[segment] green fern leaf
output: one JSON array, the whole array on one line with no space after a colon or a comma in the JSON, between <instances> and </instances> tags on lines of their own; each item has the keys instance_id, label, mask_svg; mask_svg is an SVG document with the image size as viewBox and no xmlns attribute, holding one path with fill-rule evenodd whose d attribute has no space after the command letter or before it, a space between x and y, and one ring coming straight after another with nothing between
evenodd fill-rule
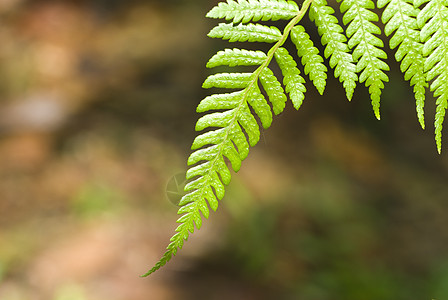
<instances>
[{"instance_id":1,"label":"green fern leaf","mask_svg":"<svg viewBox=\"0 0 448 300\"><path fill-rule=\"evenodd\" d=\"M344 13L343 20L344 25L349 24L347 28L346 33L349 38L348 44L350 48L354 49L353 54L353 59L357 62L356 71L361 73L359 77L360 83L365 82L366 87L369 87L369 92L371 96L373 109L376 117L380 120L380 114L379 110L380 104L381 91L384 87L384 82L388 82L388 76L382 71L389 71L389 66L381 59L387 59L386 53L380 49L384 46L382 41L374 34L381 34L380 28L372 23L378 21L378 16L373 12L369 10L375 8L374 3L370 0L343 0L340 7L341 12Z\"/></svg>"},{"instance_id":2,"label":"green fern leaf","mask_svg":"<svg viewBox=\"0 0 448 300\"><path fill-rule=\"evenodd\" d=\"M252 81L253 73L220 73L218 74L214 74L210 76L205 80L203 84L203 88L236 88L234 89L240 88L244 88Z\"/></svg>"},{"instance_id":3,"label":"green fern leaf","mask_svg":"<svg viewBox=\"0 0 448 300\"><path fill-rule=\"evenodd\" d=\"M206 66L209 68L225 65L232 67L239 66L254 66L263 64L266 60L267 56L264 52L260 51L255 51L241 50L236 48L234 49L225 49L224 51L220 51L211 58L208 62Z\"/></svg>"},{"instance_id":4,"label":"green fern leaf","mask_svg":"<svg viewBox=\"0 0 448 300\"><path fill-rule=\"evenodd\" d=\"M231 24L222 23L215 27L209 32L208 36L212 38L221 38L225 40L229 40L231 42L259 42L274 43L280 40L282 34L278 28L271 26L271 27L259 24L239 24L235 26Z\"/></svg>"},{"instance_id":5,"label":"green fern leaf","mask_svg":"<svg viewBox=\"0 0 448 300\"><path fill-rule=\"evenodd\" d=\"M260 74L259 78L262 85L267 94L269 99L273 106L273 110L276 115L280 114L284 110L287 99L282 86L271 70L269 68L265 68Z\"/></svg>"},{"instance_id":6,"label":"green fern leaf","mask_svg":"<svg viewBox=\"0 0 448 300\"><path fill-rule=\"evenodd\" d=\"M240 107L241 109L240 114L238 117L238 121L246 133L247 133L250 146L255 146L258 142L260 138L260 132L258 128L258 124L255 118L252 114L248 106L248 105L243 103ZM246 96L244 97L247 97L247 95L245 92Z\"/></svg>"},{"instance_id":7,"label":"green fern leaf","mask_svg":"<svg viewBox=\"0 0 448 300\"><path fill-rule=\"evenodd\" d=\"M217 94L209 96L203 99L198 106L196 110L199 114L205 112L212 110L221 110L230 109L236 107L240 100L242 91L235 92L226 94Z\"/></svg>"},{"instance_id":8,"label":"green fern leaf","mask_svg":"<svg viewBox=\"0 0 448 300\"><path fill-rule=\"evenodd\" d=\"M284 77L283 82L285 86L286 92L288 92L293 103L295 109L299 109L303 102L306 89L304 85L305 81L301 75L296 63L293 58L288 52L285 48L281 47L275 52L275 58L281 70Z\"/></svg>"},{"instance_id":9,"label":"green fern leaf","mask_svg":"<svg viewBox=\"0 0 448 300\"><path fill-rule=\"evenodd\" d=\"M299 9L296 3L292 1L278 0L238 0L238 2L231 0L227 0L227 3L221 2L210 11L206 16L210 18L224 18L229 21L231 20L235 23L246 23L252 21L267 21L271 20L274 21L282 19L287 20L294 18L299 11Z\"/></svg>"},{"instance_id":10,"label":"green fern leaf","mask_svg":"<svg viewBox=\"0 0 448 300\"><path fill-rule=\"evenodd\" d=\"M331 68L335 68L334 75L342 82L346 92L347 98L351 101L358 78L356 74L356 67L354 63L347 44L347 39L343 33L343 29L338 23L337 18L333 16L334 10L328 6L326 0L314 0L311 5L309 14L311 21L314 21L318 28L319 33L322 37L321 41L322 45L326 46L324 54L326 58L330 58L329 64Z\"/></svg>"},{"instance_id":11,"label":"green fern leaf","mask_svg":"<svg viewBox=\"0 0 448 300\"><path fill-rule=\"evenodd\" d=\"M397 62L401 62L400 69L405 75L405 80L410 80L411 87L414 84L414 89L418 118L422 128L425 128L424 117L425 89L428 85L426 79L426 75L424 71L424 60L422 52L422 46L416 18L420 9L413 7L413 0L379 0L377 4L379 8L386 6L382 15L382 21L385 25L385 34L388 36L395 32L391 39L389 44L391 49L398 47L395 56Z\"/></svg>"},{"instance_id":12,"label":"green fern leaf","mask_svg":"<svg viewBox=\"0 0 448 300\"><path fill-rule=\"evenodd\" d=\"M304 27L300 25L296 25L291 31L291 39L296 46L298 51L298 56L301 57L301 61L304 66L304 70L305 74L309 76L310 79L321 95L323 94L326 84L327 73L327 69L323 62L323 58L319 55L319 51L314 45L308 34L305 31Z\"/></svg>"},{"instance_id":13,"label":"green fern leaf","mask_svg":"<svg viewBox=\"0 0 448 300\"><path fill-rule=\"evenodd\" d=\"M422 51L424 56L426 57L424 67L427 72L427 81L433 80L430 86L430 90L434 93L434 97L437 97L436 103L435 132L435 136L438 152L441 152L442 127L448 103L448 20L448 2L441 0L420 1L416 1L415 6L427 3L417 16L417 24L421 27L420 36L421 40L424 44Z\"/></svg>"},{"instance_id":14,"label":"green fern leaf","mask_svg":"<svg viewBox=\"0 0 448 300\"><path fill-rule=\"evenodd\" d=\"M269 128L272 123L273 118L272 113L270 107L256 84L252 89L248 91L248 95L247 100L250 105L260 119L262 125L265 129Z\"/></svg>"}]
</instances>

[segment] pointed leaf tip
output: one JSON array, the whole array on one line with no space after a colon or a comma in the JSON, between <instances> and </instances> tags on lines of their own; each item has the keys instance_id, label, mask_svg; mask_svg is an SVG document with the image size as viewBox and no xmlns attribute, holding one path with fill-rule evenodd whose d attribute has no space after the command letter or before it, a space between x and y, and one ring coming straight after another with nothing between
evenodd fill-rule
<instances>
[{"instance_id":1,"label":"pointed leaf tip","mask_svg":"<svg viewBox=\"0 0 448 300\"><path fill-rule=\"evenodd\" d=\"M420 124L422 129L425 130L425 124L424 120L420 120Z\"/></svg>"},{"instance_id":2,"label":"pointed leaf tip","mask_svg":"<svg viewBox=\"0 0 448 300\"><path fill-rule=\"evenodd\" d=\"M323 95L325 88L325 86L321 87L321 86L317 88L318 91L320 95Z\"/></svg>"},{"instance_id":3,"label":"pointed leaf tip","mask_svg":"<svg viewBox=\"0 0 448 300\"><path fill-rule=\"evenodd\" d=\"M353 92L351 93L346 93L347 98L350 103L353 97Z\"/></svg>"}]
</instances>

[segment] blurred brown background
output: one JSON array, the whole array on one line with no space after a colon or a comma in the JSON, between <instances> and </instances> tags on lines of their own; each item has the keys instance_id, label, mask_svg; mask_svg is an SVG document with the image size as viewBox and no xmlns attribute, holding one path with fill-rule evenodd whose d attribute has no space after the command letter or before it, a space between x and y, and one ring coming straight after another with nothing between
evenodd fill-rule
<instances>
[{"instance_id":1,"label":"blurred brown background","mask_svg":"<svg viewBox=\"0 0 448 300\"><path fill-rule=\"evenodd\" d=\"M166 198L165 187L171 176L185 171L197 117L195 107L208 92L201 89L201 83L211 71L205 69L205 63L214 52L230 45L206 38L206 33L216 22L203 17L218 1L203 0L137 1L104 0L49 1L0 0L0 300L23 300L265 299L345 300L412 299L448 299L448 150L437 156L432 130L434 100L428 95L426 113L428 130L419 129L412 92L403 80L397 64L391 61L390 83L384 91L382 102L382 121L375 121L366 89L359 85L351 104L345 99L344 92L331 73L325 96L320 98L311 84L301 111L295 112L290 104L263 135L238 174L234 176L220 207L167 266L148 278L138 278L161 257L176 225L177 207Z\"/></svg>"}]
</instances>

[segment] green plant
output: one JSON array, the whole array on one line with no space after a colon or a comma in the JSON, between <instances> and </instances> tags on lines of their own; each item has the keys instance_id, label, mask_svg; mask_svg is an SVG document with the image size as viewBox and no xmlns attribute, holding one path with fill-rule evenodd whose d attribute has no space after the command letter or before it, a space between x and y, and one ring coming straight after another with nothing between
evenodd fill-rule
<instances>
[{"instance_id":1,"label":"green plant","mask_svg":"<svg viewBox=\"0 0 448 300\"><path fill-rule=\"evenodd\" d=\"M297 65L299 63L320 94L324 93L328 71L323 59L304 27L298 24L307 13L317 27L328 63L345 89L347 98L351 100L357 81L368 87L375 116L380 120L380 99L384 83L389 80L385 72L389 70L382 40L378 36L382 31L375 23L380 20L372 0L338 0L345 30L334 15L334 11L325 0L305 0L299 8L296 2L281 0L229 0L218 4L206 16L210 18L225 19L230 23L222 23L213 28L207 36L237 42L265 42L273 45L267 53L234 48L220 51L209 60L207 67L230 66L252 66L255 71L247 73L220 73L209 76L203 84L203 88L237 89L233 92L211 95L201 101L197 109L198 113L210 112L197 120L196 131L210 130L200 134L194 141L192 147L193 152L187 162L191 167L185 176L189 182L185 187L186 195L182 197L178 213L182 215L178 220L179 225L163 257L145 276L149 275L167 263L193 232L195 224L199 230L202 225L201 213L205 218L209 218L209 207L215 211L224 195L224 186L230 183L231 173L226 164L226 158L235 172L239 171L242 162L249 154L249 146L255 146L261 137L257 117L264 128L270 127L273 117L284 110L288 94L295 108L299 109L304 99L305 92L304 79ZM381 17L390 48L396 49L395 57L405 78L414 89L418 119L422 127L425 128L424 115L425 91L431 81L430 89L436 98L435 138L439 154L441 150L442 127L448 99L448 0L379 0L376 7L383 8ZM300 60L295 60L283 46L289 36L295 45ZM290 20L283 30L262 24L262 21ZM269 67L274 59L278 65L283 77L283 86Z\"/></svg>"}]
</instances>

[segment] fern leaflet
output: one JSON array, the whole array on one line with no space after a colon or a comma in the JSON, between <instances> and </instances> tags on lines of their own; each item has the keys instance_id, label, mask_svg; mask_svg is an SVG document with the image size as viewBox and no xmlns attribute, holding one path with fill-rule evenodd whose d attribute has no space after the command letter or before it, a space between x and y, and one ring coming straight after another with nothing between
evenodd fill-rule
<instances>
[{"instance_id":1,"label":"fern leaflet","mask_svg":"<svg viewBox=\"0 0 448 300\"><path fill-rule=\"evenodd\" d=\"M283 82L286 88L286 92L288 92L295 109L299 109L303 102L304 98L304 94L307 90L303 84L305 81L300 74L300 70L297 68L297 64L285 48L281 47L275 52L275 58L281 70L284 77Z\"/></svg>"},{"instance_id":2,"label":"fern leaflet","mask_svg":"<svg viewBox=\"0 0 448 300\"><path fill-rule=\"evenodd\" d=\"M246 25L242 24L239 24L235 26L231 24L222 23L217 26L211 30L208 36L212 38L221 38L230 42L243 42L247 41L252 42L259 42L274 43L278 41L282 36L280 30L273 26L269 27L264 25L258 24L250 24Z\"/></svg>"},{"instance_id":3,"label":"fern leaflet","mask_svg":"<svg viewBox=\"0 0 448 300\"><path fill-rule=\"evenodd\" d=\"M387 58L386 53L379 48L384 46L382 41L374 34L381 34L380 28L372 23L378 21L378 16L373 12L368 9L374 9L374 3L370 0L343 0L340 7L341 12L344 13L343 22L345 25L349 24L347 28L346 33L349 38L348 46L353 49L353 59L357 62L356 71L361 73L359 77L360 83L365 82L366 87L369 87L370 94L375 115L380 120L380 111L379 113L381 91L384 87L384 82L389 81L388 76L382 71L389 71L389 66L382 60Z\"/></svg>"},{"instance_id":4,"label":"fern leaflet","mask_svg":"<svg viewBox=\"0 0 448 300\"><path fill-rule=\"evenodd\" d=\"M265 61L267 57L265 53L261 51L255 51L241 50L236 48L234 49L225 49L224 51L220 51L211 58L208 62L206 66L209 68L226 65L231 67L240 66L252 66L261 65Z\"/></svg>"},{"instance_id":5,"label":"fern leaflet","mask_svg":"<svg viewBox=\"0 0 448 300\"><path fill-rule=\"evenodd\" d=\"M292 29L291 34L291 38L292 42L296 45L298 51L298 55L301 59L302 64L304 67L304 71L309 77L320 94L322 95L325 89L327 76L327 69L323 62L323 58L319 54L319 50L315 47L313 42L305 31L304 26L298 25Z\"/></svg>"},{"instance_id":6,"label":"fern leaflet","mask_svg":"<svg viewBox=\"0 0 448 300\"><path fill-rule=\"evenodd\" d=\"M353 59L346 42L347 38L342 34L343 30L341 26L338 24L338 20L333 16L334 10L328 6L326 0L314 0L311 5L309 15L311 20L315 22L318 28L319 33L322 37L321 41L326 47L324 54L326 58L331 57L329 63L331 68L335 68L335 77L341 81L346 91L347 98L351 101L358 78L356 74L356 67L353 63Z\"/></svg>"},{"instance_id":7,"label":"fern leaflet","mask_svg":"<svg viewBox=\"0 0 448 300\"><path fill-rule=\"evenodd\" d=\"M273 110L276 115L280 114L284 110L287 99L283 88L278 80L273 73L269 68L265 68L260 74L259 78L261 83L267 94L273 106Z\"/></svg>"},{"instance_id":8,"label":"fern leaflet","mask_svg":"<svg viewBox=\"0 0 448 300\"><path fill-rule=\"evenodd\" d=\"M433 80L430 86L430 90L434 92L434 96L437 97L436 104L435 131L437 148L439 153L441 152L442 127L448 103L448 11L448 2L441 0L416 0L414 5L418 7L425 3L427 3L419 13L417 17L418 24L421 29L420 34L420 38L423 43L423 54L425 58L424 68L427 73L427 81Z\"/></svg>"},{"instance_id":9,"label":"fern leaflet","mask_svg":"<svg viewBox=\"0 0 448 300\"><path fill-rule=\"evenodd\" d=\"M299 9L296 3L292 1L278 0L262 0L258 1L250 0L238 0L238 2L231 0L227 0L227 3L221 2L209 12L206 16L210 18L225 18L227 21L232 20L233 23L246 23L252 21L270 21L268 20L276 21L281 19L288 20L292 19L299 13Z\"/></svg>"},{"instance_id":10,"label":"fern leaflet","mask_svg":"<svg viewBox=\"0 0 448 300\"><path fill-rule=\"evenodd\" d=\"M413 0L378 0L378 7L386 7L382 15L382 21L385 25L385 34L388 36L395 32L389 43L391 49L398 47L395 55L396 61L401 62L400 69L405 75L405 80L410 80L410 84L414 86L414 91L418 118L422 128L425 128L424 117L425 89L428 85L426 81L426 76L424 70L424 59L422 53L422 46L416 18L420 9L413 7Z\"/></svg>"}]
</instances>

